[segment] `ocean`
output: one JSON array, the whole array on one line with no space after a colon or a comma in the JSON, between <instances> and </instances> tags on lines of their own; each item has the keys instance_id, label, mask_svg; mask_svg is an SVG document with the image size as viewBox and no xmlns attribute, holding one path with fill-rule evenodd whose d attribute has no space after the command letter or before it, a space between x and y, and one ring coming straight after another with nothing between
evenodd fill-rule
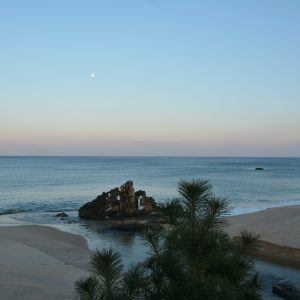
<instances>
[{"instance_id":1,"label":"ocean","mask_svg":"<svg viewBox=\"0 0 300 300\"><path fill-rule=\"evenodd\" d=\"M146 249L138 235L133 232L115 232L107 230L94 221L78 219L78 208L86 202L92 200L98 195L113 188L121 185L128 180L133 180L136 190L143 190L158 201L164 201L177 196L177 184L180 179L208 179L212 185L215 194L229 199L231 204L231 214L239 214L256 211L271 207L289 205L300 204L300 158L273 158L171 157L18 157L0 156L0 225L36 224L49 225L70 232L85 236L91 249L102 248L111 245L120 251L126 265L146 256ZM266 272L266 270L287 274L297 274L292 276L300 280L299 272L285 268L261 263L257 266ZM70 217L63 219L55 217L55 213L65 211ZM263 171L255 171L256 167L262 167Z\"/></svg>"},{"instance_id":2,"label":"ocean","mask_svg":"<svg viewBox=\"0 0 300 300\"><path fill-rule=\"evenodd\" d=\"M84 203L93 199L98 195L129 180L133 180L136 189L144 190L158 201L163 201L177 196L177 184L180 179L188 179L197 178L210 180L216 195L228 198L231 202L232 214L238 214L260 210L270 207L296 204L300 204L300 158L221 158L199 157L6 157L0 156L0 214L7 214L28 213L26 219L35 218L29 215L44 212L75 211ZM264 171L255 171L255 167L263 167Z\"/></svg>"}]
</instances>

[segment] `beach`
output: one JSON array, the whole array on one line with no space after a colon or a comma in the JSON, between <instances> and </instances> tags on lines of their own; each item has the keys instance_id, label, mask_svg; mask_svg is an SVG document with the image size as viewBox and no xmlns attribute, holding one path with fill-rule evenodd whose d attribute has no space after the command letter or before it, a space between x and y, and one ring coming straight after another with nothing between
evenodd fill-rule
<instances>
[{"instance_id":1,"label":"beach","mask_svg":"<svg viewBox=\"0 0 300 300\"><path fill-rule=\"evenodd\" d=\"M10 300L25 299L23 300L58 299L74 299L74 282L81 277L88 275L88 263L91 252L88 248L85 239L80 236L60 231L54 228L44 226L30 225L21 225L23 226L4 227L0 227L0 238L1 242L0 251L0 264L1 268L0 279L0 299Z\"/></svg>"},{"instance_id":2,"label":"beach","mask_svg":"<svg viewBox=\"0 0 300 300\"><path fill-rule=\"evenodd\" d=\"M240 231L244 229L256 235L260 235L258 245L259 247L255 255L265 260L293 267L300 268L300 232L299 228L300 222L300 205L295 205L293 206L289 206L270 208L258 212L229 217L229 221L228 232L232 237L239 236Z\"/></svg>"},{"instance_id":3,"label":"beach","mask_svg":"<svg viewBox=\"0 0 300 300\"><path fill-rule=\"evenodd\" d=\"M23 299L27 300L44 299L72 299L74 295L74 282L81 277L87 275L89 271L89 259L91 252L88 248L86 240L81 236L64 232L48 226L32 225L22 225L18 226L0 227L0 238L1 242L0 255L1 272L0 277L0 299ZM274 262L300 268L300 233L298 229L300 218L300 206L289 206L285 207L271 208L258 212L229 217L228 233L233 237L239 235L240 230L245 229L255 234L260 234L260 243L261 248L257 254L261 258Z\"/></svg>"}]
</instances>

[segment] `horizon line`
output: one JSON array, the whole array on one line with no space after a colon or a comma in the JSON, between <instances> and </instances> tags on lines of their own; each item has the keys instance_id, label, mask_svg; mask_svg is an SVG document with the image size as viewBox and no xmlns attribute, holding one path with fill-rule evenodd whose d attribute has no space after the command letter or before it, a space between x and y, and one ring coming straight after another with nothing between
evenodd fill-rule
<instances>
[{"instance_id":1,"label":"horizon line","mask_svg":"<svg viewBox=\"0 0 300 300\"><path fill-rule=\"evenodd\" d=\"M254 155L255 156L224 155L226 156L219 155L221 156L215 155L36 155L32 154L20 155L11 155L3 154L5 155L0 154L0 157L30 157L28 158L37 157L105 157L118 158L122 157L135 158L139 157L144 158L198 158L296 158L300 158L300 156L270 156L264 155L260 156Z\"/></svg>"}]
</instances>

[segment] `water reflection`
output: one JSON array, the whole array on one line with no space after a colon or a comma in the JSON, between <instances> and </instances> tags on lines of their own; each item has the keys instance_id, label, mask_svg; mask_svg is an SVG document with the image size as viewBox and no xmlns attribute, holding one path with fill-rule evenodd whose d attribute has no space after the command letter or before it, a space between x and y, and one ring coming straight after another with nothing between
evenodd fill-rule
<instances>
[{"instance_id":1,"label":"water reflection","mask_svg":"<svg viewBox=\"0 0 300 300\"><path fill-rule=\"evenodd\" d=\"M131 264L142 260L146 257L146 253L147 249L139 233L132 231L119 231L110 229L102 223L98 221L89 220L77 219L77 222L65 222L65 224L53 224L53 226L59 229L67 231L73 233L79 234L85 237L88 243L89 248L93 250L105 248L112 247L120 252L122 256L124 266L127 267Z\"/></svg>"}]
</instances>

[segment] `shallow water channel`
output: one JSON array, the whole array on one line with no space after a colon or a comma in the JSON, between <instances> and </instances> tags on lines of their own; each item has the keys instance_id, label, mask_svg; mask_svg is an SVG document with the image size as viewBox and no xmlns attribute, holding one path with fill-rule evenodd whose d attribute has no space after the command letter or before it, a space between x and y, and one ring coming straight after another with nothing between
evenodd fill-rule
<instances>
[{"instance_id":1,"label":"shallow water channel","mask_svg":"<svg viewBox=\"0 0 300 300\"><path fill-rule=\"evenodd\" d=\"M85 220L78 223L58 225L55 225L57 228L74 233L81 234L87 239L89 247L92 250L105 248L111 246L116 249L121 253L123 259L123 263L125 267L129 266L131 263L135 263L141 260L147 256L147 249L139 235L137 233L129 231L117 231L106 229L98 223L94 221ZM273 284L283 280L294 285L300 290L300 270L275 264L260 260L256 260L256 268L257 270L263 278L264 286L263 295L263 299L280 299L279 297L272 293L272 286Z\"/></svg>"}]
</instances>

